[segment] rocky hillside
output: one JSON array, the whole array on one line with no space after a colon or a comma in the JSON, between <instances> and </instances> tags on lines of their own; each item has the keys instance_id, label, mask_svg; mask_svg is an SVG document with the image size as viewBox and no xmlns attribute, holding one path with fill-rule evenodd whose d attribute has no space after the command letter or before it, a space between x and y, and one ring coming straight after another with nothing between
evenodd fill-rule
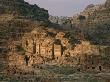
<instances>
[{"instance_id":1,"label":"rocky hillside","mask_svg":"<svg viewBox=\"0 0 110 82\"><path fill-rule=\"evenodd\" d=\"M61 16L63 17L53 16L49 16L49 20L54 23L59 24L61 26L62 26L63 29L74 29L76 27L80 27L80 23L85 23L89 17L90 16L95 12L95 11L100 9L100 5L95 5L91 4L87 6L83 12L80 12L80 14L77 14L72 17L65 17ZM82 25L81 26L82 28Z\"/></svg>"},{"instance_id":2,"label":"rocky hillside","mask_svg":"<svg viewBox=\"0 0 110 82\"><path fill-rule=\"evenodd\" d=\"M110 4L110 1L108 0L103 4L97 5L95 5L91 4L86 7L84 11L79 14L76 15L72 17L54 17L50 16L50 21L54 22L55 23L59 24L63 27L62 28L70 30L75 36L78 35L79 37L79 39L83 39L88 40L95 44L107 45L109 44L110 46L110 36L109 38L110 34L110 6L109 8Z\"/></svg>"},{"instance_id":3,"label":"rocky hillside","mask_svg":"<svg viewBox=\"0 0 110 82\"><path fill-rule=\"evenodd\" d=\"M110 4L109 0L107 0L105 4L100 6L99 5L99 9L94 11L90 16L89 14L89 18L87 20L86 27L90 27L85 30L85 31L87 34L85 35L88 35L89 40L91 40L95 43L101 44L110 45L110 10L108 6L109 4L110 6Z\"/></svg>"},{"instance_id":4,"label":"rocky hillside","mask_svg":"<svg viewBox=\"0 0 110 82\"><path fill-rule=\"evenodd\" d=\"M110 0L107 0L105 4L106 8L110 8Z\"/></svg>"},{"instance_id":5,"label":"rocky hillside","mask_svg":"<svg viewBox=\"0 0 110 82\"><path fill-rule=\"evenodd\" d=\"M47 25L49 21L48 20L49 14L48 16L48 11L44 9L39 7L36 5L31 5L26 2L23 0L0 0L0 47L4 46L5 48L5 44L7 47L7 41L8 39L11 43L11 41L16 39L17 40L16 38L19 37L19 41L21 36L22 38L23 33L30 32L34 27L34 23L39 24L37 25L41 25L41 23L45 25L46 23ZM1 50L2 52L2 49Z\"/></svg>"},{"instance_id":6,"label":"rocky hillside","mask_svg":"<svg viewBox=\"0 0 110 82\"><path fill-rule=\"evenodd\" d=\"M108 0L104 3L106 4L96 5L92 5L92 4L87 6L87 7L84 11L80 13L81 14L73 17L73 22L81 28L79 29L83 32L80 34L83 34L84 38L94 43L95 44L106 45L110 45L110 7L109 9L110 1Z\"/></svg>"},{"instance_id":7,"label":"rocky hillside","mask_svg":"<svg viewBox=\"0 0 110 82\"><path fill-rule=\"evenodd\" d=\"M51 16L50 14L49 19L52 23L59 24L61 28L66 29L72 29L73 27L73 25L71 21L71 17L67 17L61 16L62 17L55 16Z\"/></svg>"},{"instance_id":8,"label":"rocky hillside","mask_svg":"<svg viewBox=\"0 0 110 82\"><path fill-rule=\"evenodd\" d=\"M101 82L104 80L108 82L109 82L110 64L110 45L109 47L110 40L110 24L109 20L110 16L109 5L109 0L103 5L90 5L80 14L76 16L68 18L69 17L60 17L62 18L57 17L49 16L47 10L40 8L36 5L31 5L26 2L23 1L25 0L0 0L0 81L13 82L17 81L18 82L28 82L32 81L33 82L37 81L42 82L63 82L67 80L67 82L71 82L75 81L79 82L83 80L84 82L102 80ZM66 28L66 30L62 29L58 29L60 24L61 28ZM97 75L97 73L103 73L103 75L101 74ZM83 79L87 78L88 78L87 81ZM93 74L88 75L88 73L92 73ZM93 78L97 76L97 77L99 79ZM48 23L51 25L49 27ZM48 21L50 20L52 23ZM55 28L52 27L57 27Z\"/></svg>"},{"instance_id":9,"label":"rocky hillside","mask_svg":"<svg viewBox=\"0 0 110 82\"><path fill-rule=\"evenodd\" d=\"M47 21L49 16L48 13L48 11L44 9L39 7L36 5L31 5L26 2L23 1L25 0L0 0L0 14L11 14L15 16L17 18L34 19L33 20Z\"/></svg>"}]
</instances>

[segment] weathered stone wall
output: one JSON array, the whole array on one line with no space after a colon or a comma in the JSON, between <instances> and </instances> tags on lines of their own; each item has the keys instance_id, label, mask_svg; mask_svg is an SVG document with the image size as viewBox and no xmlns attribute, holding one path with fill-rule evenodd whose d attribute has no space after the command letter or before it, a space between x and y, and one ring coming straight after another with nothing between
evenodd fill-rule
<instances>
[{"instance_id":1,"label":"weathered stone wall","mask_svg":"<svg viewBox=\"0 0 110 82\"><path fill-rule=\"evenodd\" d=\"M31 33L25 34L21 41L22 43L22 48L23 48L25 53L23 54L19 54L21 53L16 54L16 45L13 44L10 48L13 52L9 55L9 65L12 66L30 66L42 64L49 62L52 63L52 61L57 61L57 63L70 64L74 66L76 70L81 71L109 71L110 66L109 63L109 50L110 48L108 46L94 45L92 44L88 41L82 41L81 39L80 43L70 44L70 37L69 39L64 37L65 35L66 34L62 32L58 32L55 37L51 37L49 36L47 31L43 31L38 29L34 29Z\"/></svg>"},{"instance_id":2,"label":"weathered stone wall","mask_svg":"<svg viewBox=\"0 0 110 82\"><path fill-rule=\"evenodd\" d=\"M61 45L55 45L54 43L54 55L56 59L57 57L57 59L61 57L62 55L62 49Z\"/></svg>"},{"instance_id":3,"label":"weathered stone wall","mask_svg":"<svg viewBox=\"0 0 110 82\"><path fill-rule=\"evenodd\" d=\"M34 29L32 32L32 34L31 32L29 36L32 37L28 39L25 38L27 37L28 38L28 36L25 37L24 37L22 41L24 42L22 42L23 46L23 48L27 51L25 52L29 52L38 56L40 56L49 58L53 59L51 58L56 57L52 55L57 55L61 56L61 45L54 45L54 40L53 40L51 36L51 38L47 36L46 38L46 34L47 35L46 31L42 32L39 31L39 29ZM57 50L57 52L53 51L56 50Z\"/></svg>"},{"instance_id":4,"label":"weathered stone wall","mask_svg":"<svg viewBox=\"0 0 110 82\"><path fill-rule=\"evenodd\" d=\"M18 67L27 65L25 63L24 56L14 53L9 53L7 59L8 57L8 60L9 66L13 66L11 67L16 66L17 67L18 65Z\"/></svg>"},{"instance_id":5,"label":"weathered stone wall","mask_svg":"<svg viewBox=\"0 0 110 82\"><path fill-rule=\"evenodd\" d=\"M70 40L64 37L65 35L66 34L62 32L58 32L55 37L50 37L48 36L48 32L44 31L39 31L39 29L35 30L35 29L31 32L33 33L28 34L28 36L24 36L23 41L23 47L26 51L27 53L31 52L30 56L31 55L32 55L36 56L33 58L35 59L39 56L43 57L45 62L45 58L56 59L57 59L57 60L62 58L62 59L67 56L72 57L76 57L74 58L78 59L73 61L77 63L75 64L83 64L84 66L87 65L93 61L95 61L98 63L96 64L101 64L96 61L98 60L100 60L102 62L104 61L100 59L98 59L104 55L109 54L108 51L109 47L108 49L107 46L93 45L88 41L82 41L78 44L70 44ZM89 60L89 56L93 56L91 61L86 61L86 57L84 56L88 56L87 60ZM29 40L27 48L26 45L27 45L26 41ZM68 47L68 46L72 46L70 45L74 45L73 48ZM62 50L65 46L66 48L67 49ZM96 56L96 58L93 57ZM90 66L91 68L91 63Z\"/></svg>"}]
</instances>

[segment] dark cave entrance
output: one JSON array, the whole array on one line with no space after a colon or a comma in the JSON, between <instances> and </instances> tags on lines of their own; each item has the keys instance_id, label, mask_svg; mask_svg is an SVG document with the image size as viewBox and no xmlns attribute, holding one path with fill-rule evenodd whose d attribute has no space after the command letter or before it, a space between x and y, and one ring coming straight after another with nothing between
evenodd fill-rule
<instances>
[{"instance_id":1,"label":"dark cave entrance","mask_svg":"<svg viewBox=\"0 0 110 82\"><path fill-rule=\"evenodd\" d=\"M99 65L99 70L102 71L102 67L100 66Z\"/></svg>"},{"instance_id":2,"label":"dark cave entrance","mask_svg":"<svg viewBox=\"0 0 110 82\"><path fill-rule=\"evenodd\" d=\"M33 54L37 53L36 52L36 44L34 44L33 47Z\"/></svg>"},{"instance_id":3,"label":"dark cave entrance","mask_svg":"<svg viewBox=\"0 0 110 82\"><path fill-rule=\"evenodd\" d=\"M25 59L26 66L28 66L29 61L29 57L26 55L24 59Z\"/></svg>"}]
</instances>

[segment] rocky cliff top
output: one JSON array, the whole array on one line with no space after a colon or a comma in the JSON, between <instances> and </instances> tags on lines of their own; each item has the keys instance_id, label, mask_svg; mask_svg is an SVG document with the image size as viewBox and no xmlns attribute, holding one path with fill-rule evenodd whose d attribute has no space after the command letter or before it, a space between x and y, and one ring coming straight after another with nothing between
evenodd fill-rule
<instances>
[{"instance_id":1,"label":"rocky cliff top","mask_svg":"<svg viewBox=\"0 0 110 82\"><path fill-rule=\"evenodd\" d=\"M48 11L44 9L39 7L36 5L31 5L26 2L23 0L0 0L0 14L12 14L18 18L26 18L30 19L43 21L47 21L49 16L48 13Z\"/></svg>"},{"instance_id":2,"label":"rocky cliff top","mask_svg":"<svg viewBox=\"0 0 110 82\"><path fill-rule=\"evenodd\" d=\"M109 7L110 1L110 0L107 0L106 3L92 8L93 9L92 14L90 10L89 12L91 14L89 14L87 19L86 22L86 26L84 27L85 29L84 33L85 32L87 32L86 36L89 35L88 37L90 41L91 40L95 43L99 44L110 45L110 40L109 42L110 38L109 35L110 37L110 27L109 29L110 25L110 21L109 23L110 19L110 13L109 15L110 11ZM84 14L83 14L84 16L86 15ZM87 11L86 13L88 13Z\"/></svg>"},{"instance_id":3,"label":"rocky cliff top","mask_svg":"<svg viewBox=\"0 0 110 82\"><path fill-rule=\"evenodd\" d=\"M53 17L51 16L49 17L50 21L61 25L62 27L62 28L70 30L68 29L72 29L70 31L74 32L76 34L74 34L75 36L78 35L81 37L79 38L83 37L83 39L89 39L89 41L93 41L93 43L100 44L107 44L107 45L109 44L110 46L110 28L109 30L110 24L110 0L108 0L103 4L96 5L92 4L88 5L82 13L81 11L81 13L69 18L68 17L64 18L66 17Z\"/></svg>"},{"instance_id":4,"label":"rocky cliff top","mask_svg":"<svg viewBox=\"0 0 110 82\"><path fill-rule=\"evenodd\" d=\"M107 8L108 6L110 9L110 0L107 0L105 4Z\"/></svg>"}]
</instances>

